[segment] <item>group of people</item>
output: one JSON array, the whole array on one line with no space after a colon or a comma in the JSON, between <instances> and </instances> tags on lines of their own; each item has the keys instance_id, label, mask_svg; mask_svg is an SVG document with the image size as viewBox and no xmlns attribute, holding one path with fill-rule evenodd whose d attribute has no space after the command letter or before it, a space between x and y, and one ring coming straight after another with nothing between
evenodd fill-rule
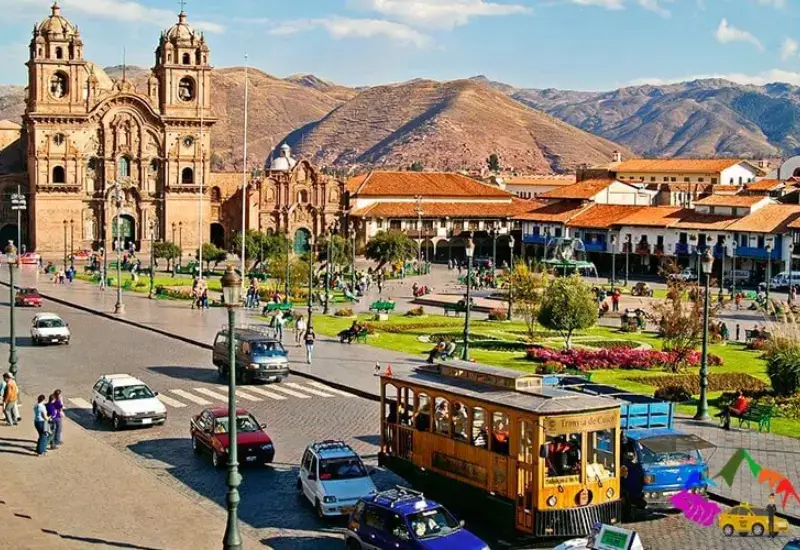
<instances>
[{"instance_id":1,"label":"group of people","mask_svg":"<svg viewBox=\"0 0 800 550\"><path fill-rule=\"evenodd\" d=\"M53 275L52 278L53 284L57 284L62 285L68 283L72 283L74 279L75 275L75 270L74 266L70 265L65 269L60 269L53 271Z\"/></svg>"},{"instance_id":2,"label":"group of people","mask_svg":"<svg viewBox=\"0 0 800 550\"><path fill-rule=\"evenodd\" d=\"M457 346L454 340L441 340L436 345L429 353L427 360L427 362L433 364L436 359L445 359L452 358L455 353Z\"/></svg>"},{"instance_id":3,"label":"group of people","mask_svg":"<svg viewBox=\"0 0 800 550\"><path fill-rule=\"evenodd\" d=\"M57 389L48 397L39 394L33 408L33 422L38 435L36 450L37 456L42 456L50 449L54 449L63 443L62 437L63 401L61 389ZM5 373L0 384L0 393L3 403L3 412L8 426L17 426L22 419L19 410L20 395L17 383L11 373Z\"/></svg>"},{"instance_id":4,"label":"group of people","mask_svg":"<svg viewBox=\"0 0 800 550\"><path fill-rule=\"evenodd\" d=\"M194 276L192 287L192 309L209 309L208 288L205 280Z\"/></svg>"},{"instance_id":5,"label":"group of people","mask_svg":"<svg viewBox=\"0 0 800 550\"><path fill-rule=\"evenodd\" d=\"M244 307L248 309L257 309L260 305L260 291L259 284L256 278L251 279L251 280L245 295L245 300Z\"/></svg>"}]
</instances>

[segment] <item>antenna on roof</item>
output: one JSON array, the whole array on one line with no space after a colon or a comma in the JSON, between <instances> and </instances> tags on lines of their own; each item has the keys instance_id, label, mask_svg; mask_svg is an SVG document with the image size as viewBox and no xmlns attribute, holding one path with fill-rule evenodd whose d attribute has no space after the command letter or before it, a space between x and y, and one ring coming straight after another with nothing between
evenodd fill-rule
<instances>
[{"instance_id":1,"label":"antenna on roof","mask_svg":"<svg viewBox=\"0 0 800 550\"><path fill-rule=\"evenodd\" d=\"M126 80L126 49L127 48L123 47L123 56L122 77L122 81L125 82Z\"/></svg>"},{"instance_id":2,"label":"antenna on roof","mask_svg":"<svg viewBox=\"0 0 800 550\"><path fill-rule=\"evenodd\" d=\"M181 7L180 13L183 14L185 14L185 5L187 2L187 0L181 0L178 2Z\"/></svg>"}]
</instances>

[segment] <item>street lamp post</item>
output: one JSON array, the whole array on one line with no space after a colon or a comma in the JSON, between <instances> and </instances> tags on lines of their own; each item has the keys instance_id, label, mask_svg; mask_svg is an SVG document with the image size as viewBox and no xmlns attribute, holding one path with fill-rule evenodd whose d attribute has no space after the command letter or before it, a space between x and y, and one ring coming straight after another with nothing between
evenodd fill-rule
<instances>
[{"instance_id":1,"label":"street lamp post","mask_svg":"<svg viewBox=\"0 0 800 550\"><path fill-rule=\"evenodd\" d=\"M182 239L182 228L183 222L179 220L178 224L179 242L180 255L179 253L179 267L182 267L182 258L183 254Z\"/></svg>"},{"instance_id":2,"label":"street lamp post","mask_svg":"<svg viewBox=\"0 0 800 550\"><path fill-rule=\"evenodd\" d=\"M73 257L74 259L74 220L70 218L70 249L69 247L70 252L69 256L70 264L74 263Z\"/></svg>"},{"instance_id":3,"label":"street lamp post","mask_svg":"<svg viewBox=\"0 0 800 550\"><path fill-rule=\"evenodd\" d=\"M17 377L18 367L18 361L16 348L15 327L15 279L14 264L18 261L16 248L10 239L4 251L6 255L9 271L9 275L10 285L9 290L10 312L10 330L9 353L9 372L15 378Z\"/></svg>"},{"instance_id":4,"label":"street lamp post","mask_svg":"<svg viewBox=\"0 0 800 550\"><path fill-rule=\"evenodd\" d=\"M768 242L765 247L767 259L766 268L766 301L767 307L769 307L771 279L771 255L773 247L771 242Z\"/></svg>"},{"instance_id":5,"label":"street lamp post","mask_svg":"<svg viewBox=\"0 0 800 550\"><path fill-rule=\"evenodd\" d=\"M63 221L63 268L65 272L67 268L67 232L68 222L65 218Z\"/></svg>"},{"instance_id":6,"label":"street lamp post","mask_svg":"<svg viewBox=\"0 0 800 550\"><path fill-rule=\"evenodd\" d=\"M177 224L176 222L172 222L172 237L171 241L174 246L176 240L176 236ZM172 261L172 276L175 277L177 270L177 265L176 260L173 256Z\"/></svg>"},{"instance_id":7,"label":"street lamp post","mask_svg":"<svg viewBox=\"0 0 800 550\"><path fill-rule=\"evenodd\" d=\"M512 279L514 271L514 250L515 240L512 234L509 237L509 246L510 252L508 281L509 279L508 302L508 313L507 317L508 321L512 321L513 288Z\"/></svg>"},{"instance_id":8,"label":"street lamp post","mask_svg":"<svg viewBox=\"0 0 800 550\"><path fill-rule=\"evenodd\" d=\"M333 251L332 239L336 228L336 222L334 221L330 226L328 232L326 266L324 285L324 293L325 291L323 312L325 315L329 315L330 290L332 265L333 265L332 259Z\"/></svg>"},{"instance_id":9,"label":"street lamp post","mask_svg":"<svg viewBox=\"0 0 800 550\"><path fill-rule=\"evenodd\" d=\"M615 262L616 258L616 254L617 238L616 234L611 234L610 240L612 252L612 267L611 284L611 288L612 294L615 289L616 275Z\"/></svg>"},{"instance_id":10,"label":"street lamp post","mask_svg":"<svg viewBox=\"0 0 800 550\"><path fill-rule=\"evenodd\" d=\"M624 286L627 287L629 283L629 255L631 248L631 235L629 234L626 239L625 252L625 273Z\"/></svg>"},{"instance_id":11,"label":"street lamp post","mask_svg":"<svg viewBox=\"0 0 800 550\"><path fill-rule=\"evenodd\" d=\"M790 243L788 246L789 254L789 284L788 297L791 303L791 298L793 287L793 256L794 244Z\"/></svg>"},{"instance_id":12,"label":"street lamp post","mask_svg":"<svg viewBox=\"0 0 800 550\"><path fill-rule=\"evenodd\" d=\"M307 301L308 315L307 326L309 330L312 328L313 298L313 273L315 249L315 244L313 240L309 243L308 260L308 271L309 269Z\"/></svg>"},{"instance_id":13,"label":"street lamp post","mask_svg":"<svg viewBox=\"0 0 800 550\"><path fill-rule=\"evenodd\" d=\"M420 194L414 197L416 202L415 207L415 211L417 215L418 244L418 261L417 268L418 272L417 275L422 275L422 217L423 213L422 202L423 197Z\"/></svg>"},{"instance_id":14,"label":"street lamp post","mask_svg":"<svg viewBox=\"0 0 800 550\"><path fill-rule=\"evenodd\" d=\"M714 260L713 253L709 246L703 255L701 262L702 271L705 276L705 282L703 322L702 351L700 373L700 396L696 414L694 419L699 420L704 420L709 419L707 398L708 376L708 348L709 326L709 303L710 281Z\"/></svg>"},{"instance_id":15,"label":"street lamp post","mask_svg":"<svg viewBox=\"0 0 800 550\"><path fill-rule=\"evenodd\" d=\"M227 522L223 542L223 550L240 550L242 546L242 539L239 529L237 514L240 497L238 489L241 483L242 478L238 471L238 455L237 451L238 437L236 394L236 354L235 325L236 309L240 303L241 295L242 279L235 271L232 265L229 265L221 279L223 296L228 313L228 434L229 441L228 450L228 469L226 482L228 487L227 500Z\"/></svg>"},{"instance_id":16,"label":"street lamp post","mask_svg":"<svg viewBox=\"0 0 800 550\"><path fill-rule=\"evenodd\" d=\"M285 281L284 290L285 292L284 303L289 303L289 294L290 262L290 243L288 230L287 229L286 238L286 260Z\"/></svg>"},{"instance_id":17,"label":"street lamp post","mask_svg":"<svg viewBox=\"0 0 800 550\"><path fill-rule=\"evenodd\" d=\"M149 223L150 235L150 280L149 297L151 300L154 296L154 288L155 266L155 251L154 247L155 241L155 221L151 219Z\"/></svg>"},{"instance_id":18,"label":"street lamp post","mask_svg":"<svg viewBox=\"0 0 800 550\"><path fill-rule=\"evenodd\" d=\"M122 245L121 232L121 210L124 197L119 182L114 183L114 198L116 209L116 218L115 222L116 232L115 249L116 247L116 264L117 278L116 282L117 292L114 314L124 314L125 310L122 300L121 281L121 249Z\"/></svg>"},{"instance_id":19,"label":"street lamp post","mask_svg":"<svg viewBox=\"0 0 800 550\"><path fill-rule=\"evenodd\" d=\"M736 291L736 254L738 243L736 237L734 236L731 249L732 251L731 274L732 282L732 296L735 297Z\"/></svg>"},{"instance_id":20,"label":"street lamp post","mask_svg":"<svg viewBox=\"0 0 800 550\"><path fill-rule=\"evenodd\" d=\"M471 234L466 245L465 251L467 258L467 275L466 284L467 288L466 292L465 309L465 321L463 337L464 340L463 345L462 360L469 361L469 342L470 316L471 284L474 247L474 243Z\"/></svg>"},{"instance_id":21,"label":"street lamp post","mask_svg":"<svg viewBox=\"0 0 800 550\"><path fill-rule=\"evenodd\" d=\"M497 223L493 223L490 231L490 235L492 239L493 246L492 247L492 266L491 275L492 283L493 287L496 287L496 274L497 252L497 239L499 234L499 230L496 224Z\"/></svg>"}]
</instances>

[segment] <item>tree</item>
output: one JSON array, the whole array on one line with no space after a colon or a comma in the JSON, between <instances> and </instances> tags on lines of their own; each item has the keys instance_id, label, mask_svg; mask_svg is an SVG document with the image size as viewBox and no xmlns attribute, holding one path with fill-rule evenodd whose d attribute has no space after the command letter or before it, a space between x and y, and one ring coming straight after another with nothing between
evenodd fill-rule
<instances>
[{"instance_id":1,"label":"tree","mask_svg":"<svg viewBox=\"0 0 800 550\"><path fill-rule=\"evenodd\" d=\"M352 262L352 239L350 239L338 234L334 234L331 239L332 265L350 265ZM320 257L327 261L328 247L328 240L326 238L320 241Z\"/></svg>"},{"instance_id":2,"label":"tree","mask_svg":"<svg viewBox=\"0 0 800 550\"><path fill-rule=\"evenodd\" d=\"M496 153L492 153L487 160L487 166L489 170L494 173L499 173L501 170L500 160L498 155Z\"/></svg>"},{"instance_id":3,"label":"tree","mask_svg":"<svg viewBox=\"0 0 800 550\"><path fill-rule=\"evenodd\" d=\"M210 270L210 265L213 261L215 270L219 263L225 261L227 258L227 252L218 248L217 246L212 243L204 243L202 247L202 258L206 266L206 270ZM198 258L199 256L199 251L195 251Z\"/></svg>"},{"instance_id":4,"label":"tree","mask_svg":"<svg viewBox=\"0 0 800 550\"><path fill-rule=\"evenodd\" d=\"M170 269L170 264L181 256L181 250L175 243L160 241L153 244L154 249L153 254L156 261L161 258L168 260L167 269Z\"/></svg>"},{"instance_id":5,"label":"tree","mask_svg":"<svg viewBox=\"0 0 800 550\"><path fill-rule=\"evenodd\" d=\"M525 320L529 336L533 338L536 323L545 290L550 278L545 270L532 270L524 263L520 262L516 264L508 279L508 283L513 297L515 307Z\"/></svg>"},{"instance_id":6,"label":"tree","mask_svg":"<svg viewBox=\"0 0 800 550\"><path fill-rule=\"evenodd\" d=\"M286 247L291 245L284 234L272 235L267 235L255 230L247 230L245 238L245 259L248 261L253 261L253 265L263 259L265 263L269 263L269 260L280 254L286 255ZM237 255L241 254L241 245L242 247L241 232L234 237L233 246L234 251ZM251 265L248 270L253 266Z\"/></svg>"},{"instance_id":7,"label":"tree","mask_svg":"<svg viewBox=\"0 0 800 550\"><path fill-rule=\"evenodd\" d=\"M412 171L416 172L420 172L424 171L424 165L420 162L422 161L416 160L418 161L415 161L409 166L409 170Z\"/></svg>"},{"instance_id":8,"label":"tree","mask_svg":"<svg viewBox=\"0 0 800 550\"><path fill-rule=\"evenodd\" d=\"M308 284L309 267L307 254L302 256L291 256L289 259L289 284L290 290L297 294L296 290L302 288L306 288ZM276 281L277 287L281 292L284 287L286 279L286 254L281 255L277 255L271 258L267 265L269 269L270 277Z\"/></svg>"},{"instance_id":9,"label":"tree","mask_svg":"<svg viewBox=\"0 0 800 550\"><path fill-rule=\"evenodd\" d=\"M544 292L538 318L539 322L546 328L556 331L564 338L566 349L570 349L572 337L575 331L587 329L593 326L597 320L598 308L595 295L590 288L578 274L566 277L559 277L552 281Z\"/></svg>"},{"instance_id":10,"label":"tree","mask_svg":"<svg viewBox=\"0 0 800 550\"><path fill-rule=\"evenodd\" d=\"M417 246L415 242L404 233L396 231L380 231L366 244L365 254L367 258L379 263L379 268L388 263L403 262L411 259L417 257Z\"/></svg>"}]
</instances>

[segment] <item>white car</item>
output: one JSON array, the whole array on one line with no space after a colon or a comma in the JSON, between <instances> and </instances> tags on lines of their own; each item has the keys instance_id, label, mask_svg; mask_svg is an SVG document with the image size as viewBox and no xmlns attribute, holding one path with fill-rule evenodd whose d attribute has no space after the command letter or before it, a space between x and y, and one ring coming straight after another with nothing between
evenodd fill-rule
<instances>
[{"instance_id":1,"label":"white car","mask_svg":"<svg viewBox=\"0 0 800 550\"><path fill-rule=\"evenodd\" d=\"M311 444L305 451L301 463L297 481L297 488L314 506L319 518L346 515L351 512L360 498L377 493L377 489L370 476L370 472L356 452L348 445L341 441L328 440Z\"/></svg>"},{"instance_id":2,"label":"white car","mask_svg":"<svg viewBox=\"0 0 800 550\"><path fill-rule=\"evenodd\" d=\"M93 387L91 399L93 414L98 422L105 418L110 419L114 428L118 429L128 426L143 426L166 423L167 409L157 397L157 392L153 392L143 381L126 374L112 374L102 376Z\"/></svg>"},{"instance_id":3,"label":"white car","mask_svg":"<svg viewBox=\"0 0 800 550\"><path fill-rule=\"evenodd\" d=\"M31 338L33 345L39 345L47 343L60 343L69 344L71 334L70 333L69 326L59 315L52 313L39 313L32 318L31 331Z\"/></svg>"}]
</instances>

